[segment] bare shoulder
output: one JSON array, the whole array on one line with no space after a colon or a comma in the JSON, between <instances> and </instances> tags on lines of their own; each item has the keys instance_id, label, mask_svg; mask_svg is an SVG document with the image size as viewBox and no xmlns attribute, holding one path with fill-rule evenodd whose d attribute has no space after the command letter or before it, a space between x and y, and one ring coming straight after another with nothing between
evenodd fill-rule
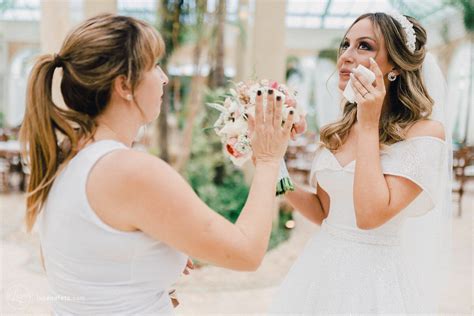
<instances>
[{"instance_id":1,"label":"bare shoulder","mask_svg":"<svg viewBox=\"0 0 474 316\"><path fill-rule=\"evenodd\" d=\"M148 153L129 149L123 150L116 150L108 154L98 161L90 175L89 183L91 184L104 193L119 196L130 200L134 200L138 196L142 196L153 188L161 188L158 193L155 191L153 195L157 197L162 194L169 194L170 192L178 192L182 191L184 186L189 186L182 176L167 163L161 159ZM97 185L93 185L94 181L97 181Z\"/></svg>"},{"instance_id":2,"label":"bare shoulder","mask_svg":"<svg viewBox=\"0 0 474 316\"><path fill-rule=\"evenodd\" d=\"M103 221L115 228L123 230L135 230L132 218L142 204L153 204L155 200L160 200L163 195L169 195L174 192L179 192L186 184L183 178L164 161L148 153L125 149L112 152L101 158L90 172L86 187L88 200L92 208Z\"/></svg>"},{"instance_id":3,"label":"bare shoulder","mask_svg":"<svg viewBox=\"0 0 474 316\"><path fill-rule=\"evenodd\" d=\"M124 149L126 150L116 150L105 156L98 162L96 168L98 172L114 181L124 182L128 184L135 182L139 182L146 181L157 176L163 177L167 173L176 173L166 162L148 153L134 150Z\"/></svg>"},{"instance_id":4,"label":"bare shoulder","mask_svg":"<svg viewBox=\"0 0 474 316\"><path fill-rule=\"evenodd\" d=\"M438 138L444 141L446 137L445 134L445 130L443 125L441 122L433 120L420 120L412 125L407 131L407 138L410 138L424 136L428 136Z\"/></svg>"}]
</instances>

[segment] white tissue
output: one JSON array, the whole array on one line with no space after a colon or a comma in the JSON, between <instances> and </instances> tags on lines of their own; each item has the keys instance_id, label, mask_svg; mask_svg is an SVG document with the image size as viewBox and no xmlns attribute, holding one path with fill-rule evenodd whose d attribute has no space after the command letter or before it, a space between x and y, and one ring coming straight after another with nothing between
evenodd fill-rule
<instances>
[{"instance_id":1,"label":"white tissue","mask_svg":"<svg viewBox=\"0 0 474 316\"><path fill-rule=\"evenodd\" d=\"M372 84L375 80L376 77L374 73L363 65L359 64L357 68L356 69L360 71L363 76ZM346 86L345 90L343 91L343 95L350 103L354 103L355 101L355 93L352 87L351 80L350 78Z\"/></svg>"}]
</instances>

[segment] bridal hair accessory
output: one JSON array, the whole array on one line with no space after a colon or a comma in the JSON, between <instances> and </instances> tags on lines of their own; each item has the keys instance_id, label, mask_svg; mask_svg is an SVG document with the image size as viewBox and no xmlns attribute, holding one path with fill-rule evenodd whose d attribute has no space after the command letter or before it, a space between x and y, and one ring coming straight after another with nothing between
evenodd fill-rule
<instances>
[{"instance_id":1,"label":"bridal hair accessory","mask_svg":"<svg viewBox=\"0 0 474 316\"><path fill-rule=\"evenodd\" d=\"M406 45L410 52L413 54L416 48L416 36L413 25L405 16L398 13L390 13L389 15L399 23L402 27L405 33L406 37Z\"/></svg>"},{"instance_id":2,"label":"bridal hair accessory","mask_svg":"<svg viewBox=\"0 0 474 316\"><path fill-rule=\"evenodd\" d=\"M290 112L294 113L293 123L299 123L300 117L304 114L301 108L297 106L296 99L296 92L285 85L265 80L255 81L239 82L222 97L225 100L221 103L208 103L207 105L221 112L219 117L214 124L213 128L218 136L220 136L224 154L236 165L240 167L252 157L251 136L255 128L254 123L256 99L257 94L273 94L277 99L281 97L282 109L282 117L285 122ZM293 191L294 187L283 159L280 161L280 168L278 180L276 188L276 194L281 195L288 191ZM266 107L267 98L263 97L263 106Z\"/></svg>"}]
</instances>

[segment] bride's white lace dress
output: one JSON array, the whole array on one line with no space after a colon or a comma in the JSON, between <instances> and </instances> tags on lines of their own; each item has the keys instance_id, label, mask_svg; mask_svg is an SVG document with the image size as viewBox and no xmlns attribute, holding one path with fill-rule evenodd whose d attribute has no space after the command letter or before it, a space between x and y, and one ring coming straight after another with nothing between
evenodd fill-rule
<instances>
[{"instance_id":1,"label":"bride's white lace dress","mask_svg":"<svg viewBox=\"0 0 474 316\"><path fill-rule=\"evenodd\" d=\"M438 188L437 178L441 167L446 143L438 138L422 136L409 139L392 145L381 151L381 162L383 173L407 178L419 185L424 190L409 206L388 222L376 229L362 230L357 228L353 202L353 188L355 160L345 166L341 166L335 156L327 149L321 146L317 150L311 173L310 182L315 187L317 182L330 195L330 210L320 229L308 242L303 252L294 264L274 297L270 312L273 313L313 315L317 314L368 313L373 314L426 312L430 310L423 293L410 276L411 268L409 260L405 260L401 248L401 233L403 224L408 217L424 214L432 208Z\"/></svg>"}]
</instances>

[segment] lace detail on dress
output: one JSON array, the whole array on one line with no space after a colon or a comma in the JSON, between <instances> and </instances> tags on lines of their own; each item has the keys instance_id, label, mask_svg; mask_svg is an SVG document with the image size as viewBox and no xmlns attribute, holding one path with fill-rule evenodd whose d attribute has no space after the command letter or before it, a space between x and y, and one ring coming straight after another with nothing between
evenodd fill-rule
<instances>
[{"instance_id":1,"label":"lace detail on dress","mask_svg":"<svg viewBox=\"0 0 474 316\"><path fill-rule=\"evenodd\" d=\"M430 200L436 196L441 174L440 169L443 165L447 146L443 141L432 137L417 137L394 144L381 151L381 166L384 173L408 178L423 188L423 192L406 208L394 217L379 227L369 230L362 230L357 227L353 194L355 162L342 167L330 151L321 146L317 150L311 173L311 184L316 186L318 182L330 198L330 210L320 229L309 241L284 280L273 301L269 314L297 315L315 315L368 314L372 315L403 314L434 314L434 305L420 282L431 277L431 273L423 273L423 267L429 265L436 261L425 260L425 252L430 250L424 247L419 253L406 252L406 244L419 244L424 235L429 236L435 242L434 235L424 229L427 225L419 225L427 221L426 216L408 221L408 217L416 216L431 210L437 201ZM420 233L415 236L406 235L405 228L407 224L416 225Z\"/></svg>"},{"instance_id":2,"label":"lace detail on dress","mask_svg":"<svg viewBox=\"0 0 474 316\"><path fill-rule=\"evenodd\" d=\"M439 175L441 174L444 163L445 157L446 144L440 139L433 137L424 137L419 137L411 138L405 141L394 144L382 152L382 158L381 160L383 172L389 174L400 176L408 179L414 182L430 195L433 200L439 188Z\"/></svg>"},{"instance_id":3,"label":"lace detail on dress","mask_svg":"<svg viewBox=\"0 0 474 316\"><path fill-rule=\"evenodd\" d=\"M354 242L359 243L376 245L395 246L399 246L401 242L401 237L397 234L381 234L378 232L374 232L370 230L363 230L353 229L345 227L336 227L330 224L325 221L324 220L321 226L321 231L326 232L331 235L338 238L342 238Z\"/></svg>"},{"instance_id":4,"label":"lace detail on dress","mask_svg":"<svg viewBox=\"0 0 474 316\"><path fill-rule=\"evenodd\" d=\"M444 165L446 146L445 142L437 138L428 136L421 136L408 139L394 144L381 151L381 159L382 169L385 174L400 176L408 179L412 181L422 188L430 197L433 201L437 193L440 174ZM314 158L310 175L310 184L316 188L317 182L317 172L324 170L344 170L350 172L355 172L355 162L348 163L344 168L340 165L334 155L321 144L317 149L315 158Z\"/></svg>"}]
</instances>

